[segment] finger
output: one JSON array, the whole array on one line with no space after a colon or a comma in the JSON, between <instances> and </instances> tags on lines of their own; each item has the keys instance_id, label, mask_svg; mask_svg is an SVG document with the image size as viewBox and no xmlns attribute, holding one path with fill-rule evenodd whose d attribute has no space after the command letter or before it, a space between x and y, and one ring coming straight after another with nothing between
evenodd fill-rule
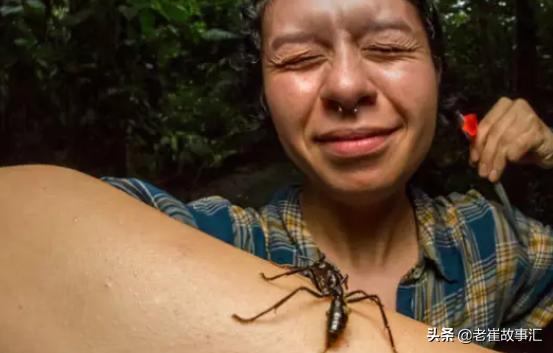
<instances>
[{"instance_id":1,"label":"finger","mask_svg":"<svg viewBox=\"0 0 553 353\"><path fill-rule=\"evenodd\" d=\"M499 141L496 147L495 153L489 176L489 180L494 183L499 181L507 166L509 161L514 161L509 159L509 151L513 150L526 149L528 152L527 143L530 134L524 131L524 127L528 126L521 118L514 118L512 119L507 119L507 129L503 132ZM515 113L510 113L513 118Z\"/></svg>"},{"instance_id":2,"label":"finger","mask_svg":"<svg viewBox=\"0 0 553 353\"><path fill-rule=\"evenodd\" d=\"M551 149L548 143L549 141L548 137L550 136L551 132L548 127L538 116L534 116L538 118L534 122L534 133L532 136L532 145L530 150L535 153L537 157L541 157L549 155Z\"/></svg>"},{"instance_id":3,"label":"finger","mask_svg":"<svg viewBox=\"0 0 553 353\"><path fill-rule=\"evenodd\" d=\"M473 167L475 167L477 162L478 161L480 157L478 151L476 147L476 140L474 139L473 138L470 142L469 149L470 153L469 164Z\"/></svg>"},{"instance_id":4,"label":"finger","mask_svg":"<svg viewBox=\"0 0 553 353\"><path fill-rule=\"evenodd\" d=\"M509 142L509 139L504 138L504 136L508 137L516 133L516 130L513 131L513 123L516 119L516 112L508 110L502 118L496 121L494 125L490 129L483 149L480 153L481 155L479 163L479 173L481 177L487 177L494 167L496 156L496 154L502 146Z\"/></svg>"},{"instance_id":5,"label":"finger","mask_svg":"<svg viewBox=\"0 0 553 353\"><path fill-rule=\"evenodd\" d=\"M474 149L471 149L471 158L474 162L478 162L481 158L483 149L489 136L489 134L493 125L504 116L507 111L513 106L513 102L510 98L502 97L493 107L486 115L479 124L477 137L474 143Z\"/></svg>"},{"instance_id":6,"label":"finger","mask_svg":"<svg viewBox=\"0 0 553 353\"><path fill-rule=\"evenodd\" d=\"M477 167L481 158L481 152L478 148L476 144L476 139L471 139L469 146L470 155L469 162L472 167Z\"/></svg>"},{"instance_id":7,"label":"finger","mask_svg":"<svg viewBox=\"0 0 553 353\"><path fill-rule=\"evenodd\" d=\"M496 152L492 167L488 178L490 182L494 183L499 181L507 165L507 159L505 149L504 147L499 147L498 151Z\"/></svg>"},{"instance_id":8,"label":"finger","mask_svg":"<svg viewBox=\"0 0 553 353\"><path fill-rule=\"evenodd\" d=\"M488 178L493 183L498 182L503 174L508 162L518 162L533 149L539 144L539 127L534 119L526 117L514 119L514 122L509 124L509 128L505 130L497 146L492 167ZM519 110L519 115L522 110Z\"/></svg>"},{"instance_id":9,"label":"finger","mask_svg":"<svg viewBox=\"0 0 553 353\"><path fill-rule=\"evenodd\" d=\"M530 135L533 134L529 131L527 131L512 143L507 150L506 155L508 161L513 162L517 162L522 160L524 156L528 154L532 147Z\"/></svg>"},{"instance_id":10,"label":"finger","mask_svg":"<svg viewBox=\"0 0 553 353\"><path fill-rule=\"evenodd\" d=\"M524 132L515 138L512 138L512 142L507 150L506 155L508 161L513 162L523 162L524 157L532 151L540 146L542 139L538 137L539 132L539 128L533 127L528 129Z\"/></svg>"}]
</instances>

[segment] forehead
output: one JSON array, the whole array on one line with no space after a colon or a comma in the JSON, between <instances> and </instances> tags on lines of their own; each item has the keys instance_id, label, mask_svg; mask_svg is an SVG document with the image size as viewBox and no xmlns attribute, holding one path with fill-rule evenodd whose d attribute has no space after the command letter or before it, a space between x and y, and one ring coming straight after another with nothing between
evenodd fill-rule
<instances>
[{"instance_id":1,"label":"forehead","mask_svg":"<svg viewBox=\"0 0 553 353\"><path fill-rule=\"evenodd\" d=\"M415 7L408 0L271 0L268 5L264 14L263 29L264 38L277 34L289 31L311 31L319 33L332 32L333 30L344 29L354 34L362 34L372 27L383 25L391 25L405 30L414 34L425 32Z\"/></svg>"}]
</instances>

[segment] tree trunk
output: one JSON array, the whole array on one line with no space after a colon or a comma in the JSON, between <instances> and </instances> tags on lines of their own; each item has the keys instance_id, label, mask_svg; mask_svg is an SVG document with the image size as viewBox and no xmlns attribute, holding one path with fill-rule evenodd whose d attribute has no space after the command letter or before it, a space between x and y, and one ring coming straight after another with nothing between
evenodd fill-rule
<instances>
[{"instance_id":1,"label":"tree trunk","mask_svg":"<svg viewBox=\"0 0 553 353\"><path fill-rule=\"evenodd\" d=\"M533 3L529 0L515 0L516 24L516 46L514 76L514 89L517 96L522 97L530 101L534 104L539 104L536 102L537 94L537 85L539 68L539 64L537 48L538 42L536 16Z\"/></svg>"},{"instance_id":2,"label":"tree trunk","mask_svg":"<svg viewBox=\"0 0 553 353\"><path fill-rule=\"evenodd\" d=\"M494 10L493 4L485 0L476 0L471 2L473 10L471 16L477 33L478 49L479 49L481 64L481 71L487 73L482 79L482 86L483 96L486 97L493 96L497 86L499 85L495 59L496 49L496 43L492 34L490 19L489 16Z\"/></svg>"}]
</instances>

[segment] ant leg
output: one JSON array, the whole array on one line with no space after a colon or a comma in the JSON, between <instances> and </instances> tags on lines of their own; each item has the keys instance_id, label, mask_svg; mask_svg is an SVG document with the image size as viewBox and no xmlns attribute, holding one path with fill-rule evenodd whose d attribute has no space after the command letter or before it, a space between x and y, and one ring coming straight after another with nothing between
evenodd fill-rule
<instances>
[{"instance_id":1,"label":"ant leg","mask_svg":"<svg viewBox=\"0 0 553 353\"><path fill-rule=\"evenodd\" d=\"M298 268L298 267L293 265L287 264L281 264L273 263L273 265L275 265L283 269L290 270Z\"/></svg>"},{"instance_id":2,"label":"ant leg","mask_svg":"<svg viewBox=\"0 0 553 353\"><path fill-rule=\"evenodd\" d=\"M270 277L268 277L263 273L260 274L263 279L267 281L271 281L282 277L287 276L301 272L305 270L305 268L296 268L294 269L289 271L281 274Z\"/></svg>"},{"instance_id":3,"label":"ant leg","mask_svg":"<svg viewBox=\"0 0 553 353\"><path fill-rule=\"evenodd\" d=\"M324 296L322 294L318 293L311 289L306 287L299 287L289 294L280 300L275 304L266 310L253 317L249 318L243 318L234 313L232 316L233 318L241 322L251 322L273 310L275 310L296 294L301 291L306 291L314 296L318 298L323 298Z\"/></svg>"},{"instance_id":4,"label":"ant leg","mask_svg":"<svg viewBox=\"0 0 553 353\"><path fill-rule=\"evenodd\" d=\"M353 303L368 299L376 303L379 308L385 327L389 335L389 337L394 353L398 353L397 352L392 334L386 315L384 311L384 307L378 295L374 295L368 294L361 290L357 290L346 295L346 299L356 294L364 294L360 297L347 300L347 303Z\"/></svg>"},{"instance_id":5,"label":"ant leg","mask_svg":"<svg viewBox=\"0 0 553 353\"><path fill-rule=\"evenodd\" d=\"M345 297L345 298L349 298L357 294L362 294L364 296L371 296L364 291L362 290L355 290L355 291L347 293ZM358 300L354 299L352 300L356 301Z\"/></svg>"},{"instance_id":6,"label":"ant leg","mask_svg":"<svg viewBox=\"0 0 553 353\"><path fill-rule=\"evenodd\" d=\"M286 272L278 275L276 275L271 277L267 277L264 273L260 273L261 277L265 280L267 281L271 281L282 277L287 276L306 271L308 271L314 276L311 266L297 267L295 267L291 265L277 265L280 267L285 268L290 270Z\"/></svg>"},{"instance_id":7,"label":"ant leg","mask_svg":"<svg viewBox=\"0 0 553 353\"><path fill-rule=\"evenodd\" d=\"M348 282L349 276L350 275L346 274L341 283L341 284L345 286L346 290L348 290ZM350 294L346 295L346 298L350 296L348 295Z\"/></svg>"}]
</instances>

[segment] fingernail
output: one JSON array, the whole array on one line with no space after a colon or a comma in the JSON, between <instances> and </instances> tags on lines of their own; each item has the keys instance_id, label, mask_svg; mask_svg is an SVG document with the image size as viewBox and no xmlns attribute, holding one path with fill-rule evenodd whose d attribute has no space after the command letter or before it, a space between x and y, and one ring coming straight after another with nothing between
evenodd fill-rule
<instances>
[{"instance_id":1,"label":"fingernail","mask_svg":"<svg viewBox=\"0 0 553 353\"><path fill-rule=\"evenodd\" d=\"M493 169L495 170L492 170L489 176L490 181L492 182L496 182L498 179L498 174L497 170Z\"/></svg>"},{"instance_id":2,"label":"fingernail","mask_svg":"<svg viewBox=\"0 0 553 353\"><path fill-rule=\"evenodd\" d=\"M479 175L482 177L486 177L488 174L488 169L486 164L484 163L483 162L480 166L479 171Z\"/></svg>"}]
</instances>

